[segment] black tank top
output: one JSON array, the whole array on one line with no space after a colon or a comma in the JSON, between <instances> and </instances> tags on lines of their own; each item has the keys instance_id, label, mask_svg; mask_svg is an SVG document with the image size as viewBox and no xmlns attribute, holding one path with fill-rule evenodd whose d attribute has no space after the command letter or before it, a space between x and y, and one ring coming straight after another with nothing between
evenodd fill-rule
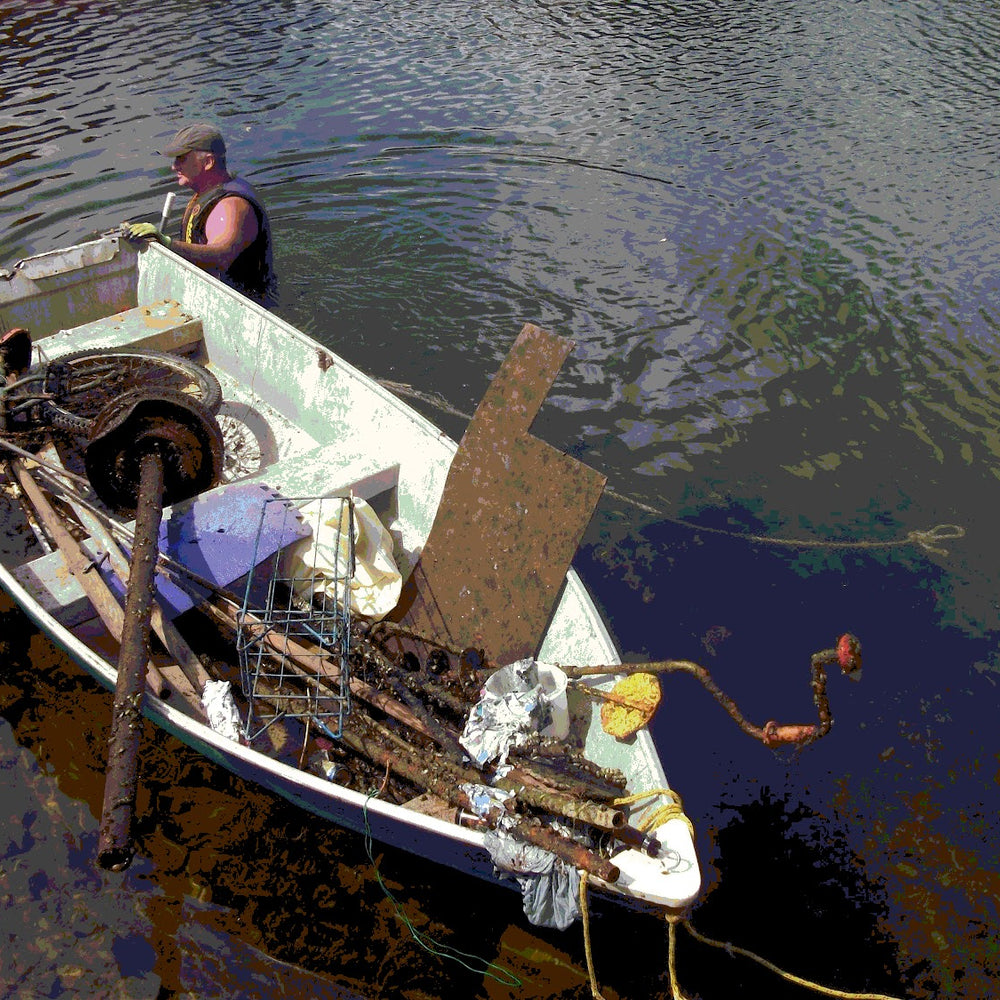
<instances>
[{"instance_id":1,"label":"black tank top","mask_svg":"<svg viewBox=\"0 0 1000 1000\"><path fill-rule=\"evenodd\" d=\"M277 304L277 282L273 266L272 244L269 221L262 202L250 184L240 178L233 178L224 183L192 197L185 209L181 230L181 240L198 245L205 245L207 241L205 230L208 217L215 205L225 197L238 196L250 203L254 210L258 225L258 236L233 262L226 271L216 272L223 281L253 300L269 308Z\"/></svg>"}]
</instances>

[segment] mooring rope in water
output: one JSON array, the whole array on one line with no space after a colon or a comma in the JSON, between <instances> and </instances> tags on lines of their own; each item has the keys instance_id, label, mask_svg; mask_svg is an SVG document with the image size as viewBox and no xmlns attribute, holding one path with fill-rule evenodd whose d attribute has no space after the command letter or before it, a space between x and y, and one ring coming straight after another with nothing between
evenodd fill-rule
<instances>
[{"instance_id":1,"label":"mooring rope in water","mask_svg":"<svg viewBox=\"0 0 1000 1000\"><path fill-rule=\"evenodd\" d=\"M693 838L695 834L693 823L684 812L682 802L677 792L665 787L638 792L614 800L615 805L629 805L656 796L666 798L667 802L636 822L636 828L643 832L655 830L671 819L681 819L687 826ZM579 903L583 928L585 953L592 1000L605 1000L599 990L594 966L587 894L588 872L581 871L579 894ZM675 961L675 942L670 939L668 964L671 978L672 1000L688 1000L680 990L674 969Z\"/></svg>"},{"instance_id":2,"label":"mooring rope in water","mask_svg":"<svg viewBox=\"0 0 1000 1000\"><path fill-rule=\"evenodd\" d=\"M926 529L911 530L902 538L877 541L852 539L845 540L799 539L767 536L699 525L669 515L663 510L606 487L604 491L607 495L665 521L702 533L717 534L761 544L807 549L854 549L858 550L896 547L914 545L929 553L946 556L949 550L939 546L939 542L964 538L966 533L963 526L945 523ZM397 395L413 399L448 415L470 421L472 417L457 409L439 396L420 391L407 384L384 379L377 379L380 385Z\"/></svg>"},{"instance_id":3,"label":"mooring rope in water","mask_svg":"<svg viewBox=\"0 0 1000 1000\"><path fill-rule=\"evenodd\" d=\"M592 1000L605 1000L597 982L593 958L587 897L587 887L588 873L581 871L579 897L584 936L585 953L590 985ZM667 917L670 930L668 945L668 969L671 991L671 1000L688 1000L681 990L676 975L676 936L674 930L674 923L679 917L671 915Z\"/></svg>"},{"instance_id":4,"label":"mooring rope in water","mask_svg":"<svg viewBox=\"0 0 1000 1000\"><path fill-rule=\"evenodd\" d=\"M364 839L365 849L371 863L378 884L395 909L397 915L409 931L415 942L431 955L456 962L471 972L489 977L506 986L519 987L524 984L513 972L479 956L464 952L431 938L415 927L383 880L373 853L373 841L368 816L368 801L378 796L379 792L371 792L364 801L363 811L365 830Z\"/></svg>"},{"instance_id":5,"label":"mooring rope in water","mask_svg":"<svg viewBox=\"0 0 1000 1000\"><path fill-rule=\"evenodd\" d=\"M706 937L695 930L690 921L670 914L667 918L669 930L669 959L672 987L674 982L675 947L676 927L678 923L683 925L690 934L700 943L714 947L732 954L737 954L756 962L785 980L823 995L844 1000L899 1000L899 998L879 993L861 993L845 991L827 987L783 970L773 963L749 950L726 942L722 942ZM682 1000L680 994L676 994L677 1000Z\"/></svg>"},{"instance_id":6,"label":"mooring rope in water","mask_svg":"<svg viewBox=\"0 0 1000 1000\"><path fill-rule=\"evenodd\" d=\"M911 544L932 553L947 557L949 550L931 543L964 538L966 533L962 526L953 524L939 524L930 529L910 530L903 539L865 540L801 539L767 536L692 524L684 520L671 517L662 512L657 512L623 495L606 490L611 495L621 500L632 503L658 515L664 520L703 533L722 535L756 543L783 547L805 549L860 550L893 548Z\"/></svg>"},{"instance_id":7,"label":"mooring rope in water","mask_svg":"<svg viewBox=\"0 0 1000 1000\"><path fill-rule=\"evenodd\" d=\"M580 870L579 904L584 937L585 954L592 1000L604 1000L597 982L593 959L587 891L589 875L585 870Z\"/></svg>"},{"instance_id":8,"label":"mooring rope in water","mask_svg":"<svg viewBox=\"0 0 1000 1000\"><path fill-rule=\"evenodd\" d=\"M703 944L751 959L787 981L820 994L842 1000L900 1000L891 996L878 993L856 993L824 986L781 969L775 964L747 949L725 942L715 941L699 933L688 920L675 913L669 913L664 916L668 927L668 945L667 966L672 1000L689 1000L681 988L677 974L677 925L683 925L693 938ZM630 804L655 795L663 796L671 800L635 825L644 832L659 827L669 819L680 818L687 824L694 836L694 829L690 819L684 814L680 798L674 790L665 788L638 793L616 800L616 804ZM583 928L585 953L592 1000L604 1000L598 985L594 964L587 894L588 874L581 871L579 901Z\"/></svg>"},{"instance_id":9,"label":"mooring rope in water","mask_svg":"<svg viewBox=\"0 0 1000 1000\"><path fill-rule=\"evenodd\" d=\"M681 917L670 913L666 918L668 925L668 970L671 992L671 1000L687 1000L680 987L676 970L676 926Z\"/></svg>"}]
</instances>

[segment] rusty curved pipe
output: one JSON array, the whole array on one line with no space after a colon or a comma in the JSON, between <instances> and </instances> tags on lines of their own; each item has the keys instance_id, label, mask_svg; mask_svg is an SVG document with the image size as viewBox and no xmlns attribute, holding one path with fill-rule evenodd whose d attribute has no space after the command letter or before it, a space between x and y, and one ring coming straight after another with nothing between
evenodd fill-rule
<instances>
[{"instance_id":1,"label":"rusty curved pipe","mask_svg":"<svg viewBox=\"0 0 1000 1000\"><path fill-rule=\"evenodd\" d=\"M837 662L845 675L859 674L861 667L861 645L859 640L849 632L839 637L836 647L815 653L811 658L811 685L819 719L819 723L800 725L780 725L772 720L761 727L749 722L732 699L719 688L707 669L694 661L682 660L668 660L639 663L593 666L560 666L571 677L606 674L623 674L639 672L665 673L682 672L693 675L707 690L746 734L771 747L792 744L803 746L815 741L828 733L833 723L826 691L827 678L826 665Z\"/></svg>"}]
</instances>

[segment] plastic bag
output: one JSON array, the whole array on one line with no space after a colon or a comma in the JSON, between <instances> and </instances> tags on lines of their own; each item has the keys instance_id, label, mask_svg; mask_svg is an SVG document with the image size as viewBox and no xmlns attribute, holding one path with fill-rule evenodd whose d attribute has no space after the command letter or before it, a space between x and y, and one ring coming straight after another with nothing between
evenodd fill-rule
<instances>
[{"instance_id":1,"label":"plastic bag","mask_svg":"<svg viewBox=\"0 0 1000 1000\"><path fill-rule=\"evenodd\" d=\"M206 711L210 727L216 732L236 742L242 742L242 723L232 695L230 681L208 680L204 686L201 702Z\"/></svg>"},{"instance_id":2,"label":"plastic bag","mask_svg":"<svg viewBox=\"0 0 1000 1000\"><path fill-rule=\"evenodd\" d=\"M484 684L479 702L471 709L459 742L481 769L490 761L505 763L510 747L523 745L534 733L565 740L569 730L565 673L553 666L538 663L530 657L499 668Z\"/></svg>"},{"instance_id":3,"label":"plastic bag","mask_svg":"<svg viewBox=\"0 0 1000 1000\"><path fill-rule=\"evenodd\" d=\"M337 580L343 581L350 571L350 551L347 533L349 504L335 499L310 501L301 508L302 517L313 529L313 536L294 546L290 553L288 571L296 579L295 590L306 600L325 590L332 599L339 599ZM372 620L380 620L396 606L401 592L402 578L394 559L392 537L367 502L356 497L353 501L355 559L354 574L349 583L351 612Z\"/></svg>"},{"instance_id":4,"label":"plastic bag","mask_svg":"<svg viewBox=\"0 0 1000 1000\"><path fill-rule=\"evenodd\" d=\"M485 834L484 841L500 877L513 877L518 883L522 892L523 911L532 924L565 930L580 916L579 897L580 874L578 870L544 849L515 840L501 830L490 830Z\"/></svg>"}]
</instances>

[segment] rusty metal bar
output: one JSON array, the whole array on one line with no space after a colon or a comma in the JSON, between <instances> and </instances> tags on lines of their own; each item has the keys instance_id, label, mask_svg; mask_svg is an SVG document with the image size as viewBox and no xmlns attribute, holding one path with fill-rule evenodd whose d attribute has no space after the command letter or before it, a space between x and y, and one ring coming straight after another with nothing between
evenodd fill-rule
<instances>
[{"instance_id":1,"label":"rusty metal bar","mask_svg":"<svg viewBox=\"0 0 1000 1000\"><path fill-rule=\"evenodd\" d=\"M453 782L433 774L429 768L404 758L398 753L361 734L345 728L342 734L345 743L374 762L391 770L418 787L426 789L458 808L473 812L472 803L467 794ZM613 863L601 857L583 845L550 829L511 817L513 821L507 832L516 839L542 847L568 863L608 882L616 882L621 872ZM489 826L496 826L501 815L510 816L507 812L499 808L485 820Z\"/></svg>"},{"instance_id":2,"label":"rusty metal bar","mask_svg":"<svg viewBox=\"0 0 1000 1000\"><path fill-rule=\"evenodd\" d=\"M567 818L576 819L607 831L619 829L625 825L626 819L624 811L615 807L596 803L555 790L524 782L510 775L493 781L495 787L514 792L518 799L526 804Z\"/></svg>"},{"instance_id":3,"label":"rusty metal bar","mask_svg":"<svg viewBox=\"0 0 1000 1000\"><path fill-rule=\"evenodd\" d=\"M164 481L163 461L158 454L150 450L141 455L134 546L131 558L116 686L98 846L98 862L103 869L118 871L127 868L133 857L132 828L137 787L144 669L149 657L152 606L155 592L155 570L158 550L157 539L162 516Z\"/></svg>"}]
</instances>

